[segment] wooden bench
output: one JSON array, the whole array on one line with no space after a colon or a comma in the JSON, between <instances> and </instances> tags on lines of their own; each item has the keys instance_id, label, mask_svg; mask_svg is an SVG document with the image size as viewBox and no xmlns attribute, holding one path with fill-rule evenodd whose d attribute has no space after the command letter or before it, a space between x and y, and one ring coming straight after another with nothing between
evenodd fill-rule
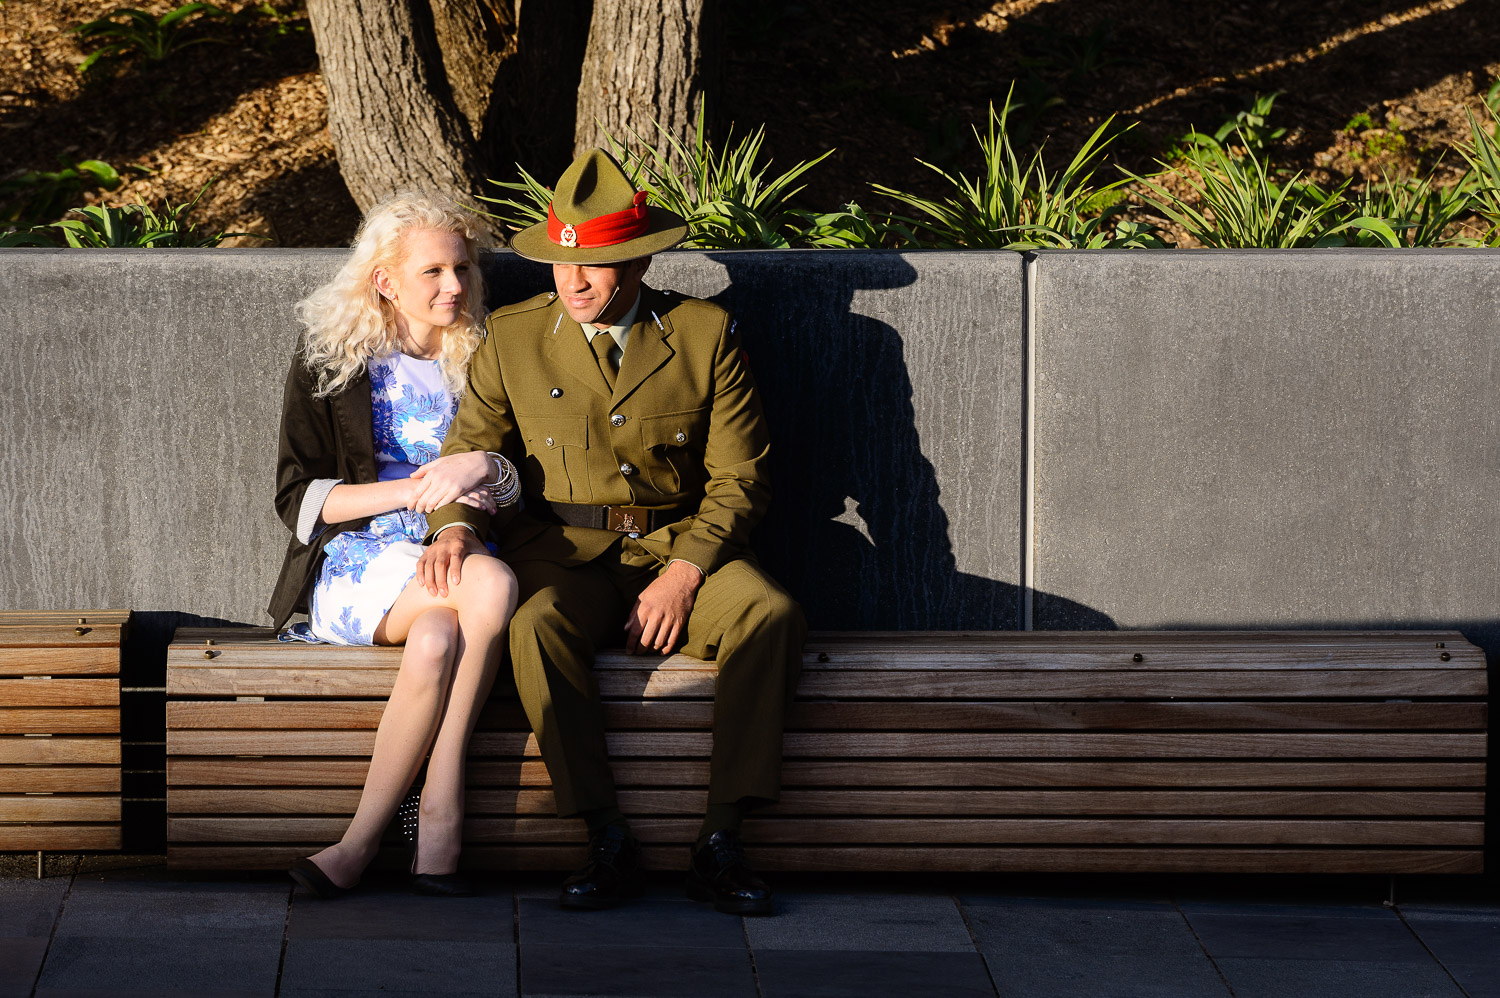
<instances>
[{"instance_id":1,"label":"wooden bench","mask_svg":"<svg viewBox=\"0 0 1500 998\"><path fill-rule=\"evenodd\" d=\"M128 611L73 610L56 612L0 611L0 851L105 851L121 849L121 772L120 677L121 644L130 624Z\"/></svg>"},{"instance_id":2,"label":"wooden bench","mask_svg":"<svg viewBox=\"0 0 1500 998\"><path fill-rule=\"evenodd\" d=\"M1487 709L1484 655L1455 632L1186 632L816 633L808 644L799 692L785 735L784 797L745 823L752 860L766 870L1388 873L1476 873L1482 871ZM168 864L177 868L277 868L338 838L355 806L381 711L401 650L277 644L266 632L183 630L169 649L167 723ZM643 659L609 652L596 664L621 800L655 869L683 869L705 800L713 667L685 656ZM547 775L517 701L500 684L471 743L465 862L476 868L567 870L582 856L583 823L556 819Z\"/></svg>"}]
</instances>

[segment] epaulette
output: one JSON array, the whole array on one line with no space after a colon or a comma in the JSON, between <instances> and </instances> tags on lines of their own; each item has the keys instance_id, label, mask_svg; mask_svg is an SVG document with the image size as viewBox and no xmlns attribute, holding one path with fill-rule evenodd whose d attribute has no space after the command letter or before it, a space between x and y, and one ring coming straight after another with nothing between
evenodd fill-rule
<instances>
[{"instance_id":1,"label":"epaulette","mask_svg":"<svg viewBox=\"0 0 1500 998\"><path fill-rule=\"evenodd\" d=\"M494 309L488 316L492 319L501 318L547 307L556 299L556 292L545 292L523 301Z\"/></svg>"}]
</instances>

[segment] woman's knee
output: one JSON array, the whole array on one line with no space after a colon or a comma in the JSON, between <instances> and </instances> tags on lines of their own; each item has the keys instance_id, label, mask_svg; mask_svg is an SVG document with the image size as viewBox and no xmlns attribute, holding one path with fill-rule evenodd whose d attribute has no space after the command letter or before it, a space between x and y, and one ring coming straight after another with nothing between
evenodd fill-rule
<instances>
[{"instance_id":1,"label":"woman's knee","mask_svg":"<svg viewBox=\"0 0 1500 998\"><path fill-rule=\"evenodd\" d=\"M417 680L434 683L446 683L452 668L458 645L458 616L452 609L440 607L426 610L414 622L407 635L401 670Z\"/></svg>"},{"instance_id":2,"label":"woman's knee","mask_svg":"<svg viewBox=\"0 0 1500 998\"><path fill-rule=\"evenodd\" d=\"M496 558L473 556L465 561L457 593L460 609L484 612L496 611L508 618L515 612L518 593L518 584L514 573L506 563Z\"/></svg>"}]
</instances>

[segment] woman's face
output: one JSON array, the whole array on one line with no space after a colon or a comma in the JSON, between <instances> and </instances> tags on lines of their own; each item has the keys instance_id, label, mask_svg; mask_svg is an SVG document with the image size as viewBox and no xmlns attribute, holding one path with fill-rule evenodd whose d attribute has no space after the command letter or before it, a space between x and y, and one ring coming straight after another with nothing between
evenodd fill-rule
<instances>
[{"instance_id":1,"label":"woman's face","mask_svg":"<svg viewBox=\"0 0 1500 998\"><path fill-rule=\"evenodd\" d=\"M462 312L468 289L472 264L463 238L456 233L419 228L407 234L403 241L403 257L394 267L376 269L374 276L376 287L410 323L446 327L456 321Z\"/></svg>"}]
</instances>

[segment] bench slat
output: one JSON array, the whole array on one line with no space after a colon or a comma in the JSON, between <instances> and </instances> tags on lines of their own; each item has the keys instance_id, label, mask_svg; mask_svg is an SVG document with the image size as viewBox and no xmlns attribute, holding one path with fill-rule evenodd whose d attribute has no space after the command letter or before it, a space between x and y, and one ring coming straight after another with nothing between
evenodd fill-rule
<instances>
[{"instance_id":1,"label":"bench slat","mask_svg":"<svg viewBox=\"0 0 1500 998\"><path fill-rule=\"evenodd\" d=\"M759 810L755 814L944 815L1063 814L1250 816L1372 816L1481 817L1484 812L1484 793L1470 790L1438 791L1359 790L1340 791L1232 790L1192 791L1134 790L902 790L785 790L779 803ZM168 789L168 811L175 815L253 814L353 815L361 793L358 788L207 789L172 787ZM470 787L465 798L469 814L556 815L556 803L550 788L498 789ZM620 805L627 813L701 815L706 807L706 788L620 791Z\"/></svg>"},{"instance_id":2,"label":"bench slat","mask_svg":"<svg viewBox=\"0 0 1500 998\"><path fill-rule=\"evenodd\" d=\"M119 703L119 679L32 679L8 678L0 680L0 707L67 707L82 706L117 707Z\"/></svg>"},{"instance_id":3,"label":"bench slat","mask_svg":"<svg viewBox=\"0 0 1500 998\"><path fill-rule=\"evenodd\" d=\"M121 801L117 795L101 796L73 796L49 794L40 796L6 795L0 796L0 822L74 822L121 821Z\"/></svg>"},{"instance_id":4,"label":"bench slat","mask_svg":"<svg viewBox=\"0 0 1500 998\"><path fill-rule=\"evenodd\" d=\"M1086 702L1064 701L992 702L914 701L892 702L831 701L793 704L788 717L787 730L940 729L957 731L1122 728L1231 730L1235 729L1486 730L1487 706L1481 703L1370 702L1366 703L1255 702ZM384 700L270 701L261 702L183 701L167 703L168 727L175 731L198 729L375 729L384 709ZM712 717L711 702L605 701L606 724L612 730L710 729ZM479 729L523 728L528 724L518 701L492 699L480 716ZM0 728L6 713L0 709Z\"/></svg>"},{"instance_id":5,"label":"bench slat","mask_svg":"<svg viewBox=\"0 0 1500 998\"><path fill-rule=\"evenodd\" d=\"M1120 757L1141 758L1484 758L1486 742L1485 734L1393 733L1330 734L1176 733L1114 734L1089 733L1005 734L964 732L942 733L813 733L792 731L783 736L783 757L956 758ZM168 732L167 751L175 756L214 755L367 756L374 750L374 731L176 730ZM710 732L608 732L605 737L611 757L708 757L713 746ZM470 757L540 757L536 741L530 732L477 731L470 740ZM0 763L7 760L4 740L0 740Z\"/></svg>"},{"instance_id":6,"label":"bench slat","mask_svg":"<svg viewBox=\"0 0 1500 998\"><path fill-rule=\"evenodd\" d=\"M104 764L120 765L121 744L119 738L103 736L91 737L30 737L23 735L0 735L0 765Z\"/></svg>"},{"instance_id":7,"label":"bench slat","mask_svg":"<svg viewBox=\"0 0 1500 998\"><path fill-rule=\"evenodd\" d=\"M0 732L17 734L36 733L61 734L116 733L120 731L118 708L0 708Z\"/></svg>"},{"instance_id":8,"label":"bench slat","mask_svg":"<svg viewBox=\"0 0 1500 998\"><path fill-rule=\"evenodd\" d=\"M117 766L31 766L0 769L0 793L119 793L121 789L121 769Z\"/></svg>"},{"instance_id":9,"label":"bench slat","mask_svg":"<svg viewBox=\"0 0 1500 998\"><path fill-rule=\"evenodd\" d=\"M1248 873L1475 874L1483 871L1483 854L1477 850L1397 849L1146 848L972 847L798 847L748 846L747 859L761 870L774 872L879 871L1002 873L1038 872L1125 873ZM168 849L168 866L191 869L285 869L292 860L311 851L305 846L209 846L171 845ZM581 846L511 846L477 845L463 852L462 869L561 871L574 869L584 857ZM688 861L686 848L651 846L642 850L643 863L654 870L684 870ZM384 850L376 865L386 869L401 869L406 860L403 850Z\"/></svg>"},{"instance_id":10,"label":"bench slat","mask_svg":"<svg viewBox=\"0 0 1500 998\"><path fill-rule=\"evenodd\" d=\"M783 767L783 786L945 787L1294 787L1477 788L1485 785L1485 765L1481 762L1254 762L1175 761L1169 765L1147 762L1094 761L1066 762L906 762L881 760L856 762L789 760ZM364 759L187 758L168 756L167 786L360 786L369 763ZM626 760L611 765L620 786L706 786L707 761ZM471 786L536 786L551 785L541 761L493 762L479 760L466 767Z\"/></svg>"},{"instance_id":11,"label":"bench slat","mask_svg":"<svg viewBox=\"0 0 1500 998\"><path fill-rule=\"evenodd\" d=\"M120 657L118 645L111 646L70 648L32 647L0 648L0 676L48 675L53 676L98 675L118 675L120 668Z\"/></svg>"},{"instance_id":12,"label":"bench slat","mask_svg":"<svg viewBox=\"0 0 1500 998\"><path fill-rule=\"evenodd\" d=\"M1483 822L1469 821L1355 820L1242 820L925 818L921 820L869 817L806 819L747 819L745 837L762 845L838 845L859 843L877 845L1061 844L1074 845L1263 845L1479 847L1483 844ZM347 818L289 817L224 818L172 817L167 824L169 843L336 842L347 826ZM506 844L586 843L586 829L576 820L526 817L518 818L470 818L464 822L464 842ZM632 820L632 827L642 844L692 844L701 822L692 818L641 818Z\"/></svg>"},{"instance_id":13,"label":"bench slat","mask_svg":"<svg viewBox=\"0 0 1500 998\"><path fill-rule=\"evenodd\" d=\"M115 851L121 848L121 828L117 822L112 824L86 825L62 824L0 825L0 850L95 851Z\"/></svg>"}]
</instances>

